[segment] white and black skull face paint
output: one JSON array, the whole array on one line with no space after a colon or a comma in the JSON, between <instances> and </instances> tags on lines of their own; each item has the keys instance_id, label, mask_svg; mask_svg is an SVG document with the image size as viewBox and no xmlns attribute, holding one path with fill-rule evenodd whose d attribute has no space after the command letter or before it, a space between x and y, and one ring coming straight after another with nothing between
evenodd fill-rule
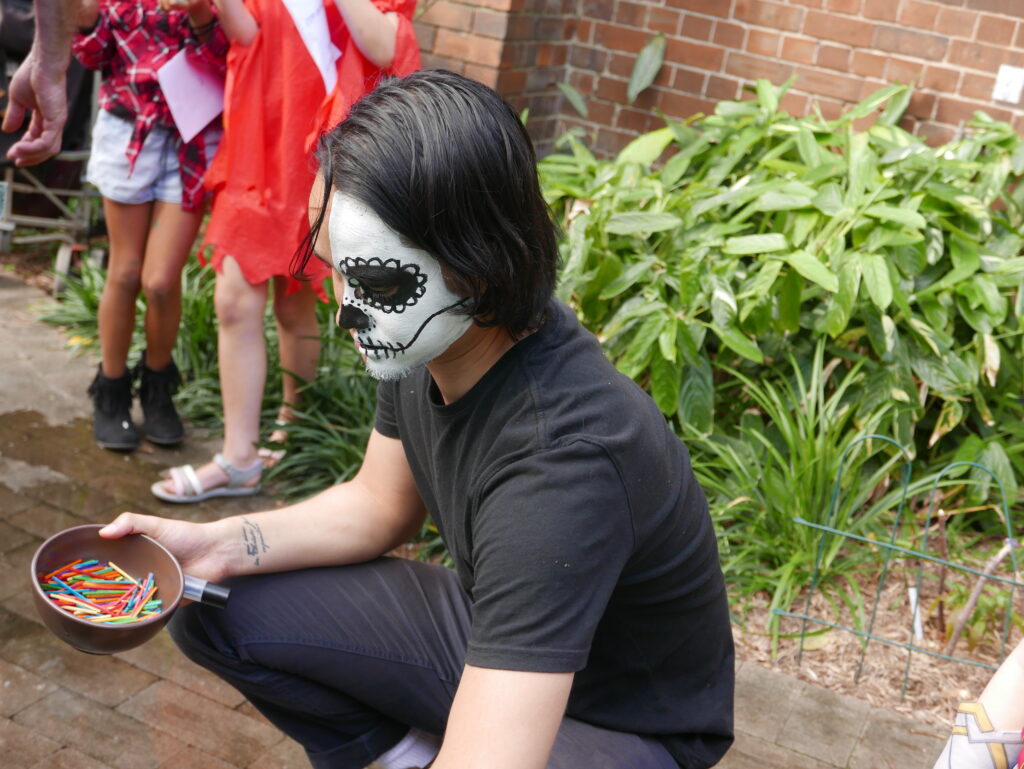
<instances>
[{"instance_id":1,"label":"white and black skull face paint","mask_svg":"<svg viewBox=\"0 0 1024 769\"><path fill-rule=\"evenodd\" d=\"M379 379L397 379L438 357L469 328L473 319L460 310L469 300L451 291L445 283L440 263L427 252L404 244L401 237L381 220L372 210L350 196L335 191L329 222L329 233L333 265L344 280L344 294L339 298L338 325L352 333L370 374Z\"/></svg>"}]
</instances>

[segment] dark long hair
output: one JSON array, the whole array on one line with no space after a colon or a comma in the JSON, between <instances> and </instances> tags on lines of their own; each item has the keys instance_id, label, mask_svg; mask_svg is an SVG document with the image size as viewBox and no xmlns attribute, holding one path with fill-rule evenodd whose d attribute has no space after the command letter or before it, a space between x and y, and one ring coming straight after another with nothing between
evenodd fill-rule
<instances>
[{"instance_id":1,"label":"dark long hair","mask_svg":"<svg viewBox=\"0 0 1024 769\"><path fill-rule=\"evenodd\" d=\"M492 89L450 71L428 70L385 81L356 103L344 121L320 138L316 154L325 182L321 210L293 260L292 273L301 278L310 259L332 190L342 191L372 209L383 222L417 247L427 251L442 264L457 291L472 298L468 309L481 324L505 327L513 336L538 325L555 287L559 259L556 230L539 187L534 148L517 114Z\"/></svg>"}]
</instances>

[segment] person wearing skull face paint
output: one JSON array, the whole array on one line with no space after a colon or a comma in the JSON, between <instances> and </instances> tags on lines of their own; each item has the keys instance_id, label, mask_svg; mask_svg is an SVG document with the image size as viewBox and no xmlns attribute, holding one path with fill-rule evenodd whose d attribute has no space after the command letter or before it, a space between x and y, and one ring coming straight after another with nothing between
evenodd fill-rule
<instances>
[{"instance_id":1,"label":"person wearing skull face paint","mask_svg":"<svg viewBox=\"0 0 1024 769\"><path fill-rule=\"evenodd\" d=\"M350 332L378 386L377 415L362 467L353 479L291 507L201 525L124 513L100 532L110 538L140 531L156 538L179 557L186 572L232 585L232 600L223 611L188 605L171 620L171 634L185 654L237 687L266 717L302 744L316 769L358 769L375 760L385 769L431 766L435 769L698 769L716 764L732 742L733 648L723 579L706 500L691 471L688 454L647 395L612 366L569 308L552 298L558 260L555 232L539 189L532 145L515 112L487 87L446 71L426 71L384 83L361 100L319 146L320 174L311 196L311 229L295 269L316 258L332 268L339 324ZM384 556L419 530L427 513L438 526L456 568Z\"/></svg>"}]
</instances>

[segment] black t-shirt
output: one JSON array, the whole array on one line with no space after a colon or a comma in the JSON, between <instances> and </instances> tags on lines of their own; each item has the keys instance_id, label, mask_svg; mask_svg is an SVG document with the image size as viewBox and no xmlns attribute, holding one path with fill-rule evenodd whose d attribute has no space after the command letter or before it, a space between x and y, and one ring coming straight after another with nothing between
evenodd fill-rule
<instances>
[{"instance_id":1,"label":"black t-shirt","mask_svg":"<svg viewBox=\"0 0 1024 769\"><path fill-rule=\"evenodd\" d=\"M712 766L732 743L733 646L722 573L706 500L693 475L687 451L648 396L609 363L592 334L582 328L567 305L553 302L541 328L512 347L463 398L445 406L426 368L378 387L377 431L401 440L421 495L454 560L458 575L472 602L472 628L465 662L480 667L541 672L575 672L567 714L601 727L658 737L684 769Z\"/></svg>"}]
</instances>

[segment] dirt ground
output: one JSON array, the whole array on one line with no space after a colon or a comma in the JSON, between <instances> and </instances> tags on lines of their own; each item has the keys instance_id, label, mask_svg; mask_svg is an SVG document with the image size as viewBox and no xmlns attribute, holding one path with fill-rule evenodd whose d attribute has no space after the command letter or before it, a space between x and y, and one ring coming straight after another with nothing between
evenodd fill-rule
<instances>
[{"instance_id":1,"label":"dirt ground","mask_svg":"<svg viewBox=\"0 0 1024 769\"><path fill-rule=\"evenodd\" d=\"M910 716L941 734L946 734L958 703L977 698L993 673L991 669L950 661L873 640L868 642L865 651L860 638L854 633L809 622L805 624L808 635L803 654L799 660L802 620L783 617L780 624L781 635L777 651L773 654L771 638L766 631L769 614L766 601L749 602L743 621L734 628L738 658L761 665ZM906 587L915 584L914 574L890 574L879 602L872 635L902 643L911 641L911 610ZM972 649L968 639L962 637L951 656L998 667L1001 639L998 632ZM934 597L924 596L923 638L915 645L942 654L947 638L933 607ZM835 606L818 594L806 614L848 627L854 625L846 608L837 616ZM862 587L866 614L869 618L877 582L866 578ZM1022 638L1018 628L1011 627L1005 649L1008 654ZM792 613L804 614L805 595L791 609ZM991 617L1000 630L1004 615ZM856 670L862 665L859 681Z\"/></svg>"}]
</instances>

